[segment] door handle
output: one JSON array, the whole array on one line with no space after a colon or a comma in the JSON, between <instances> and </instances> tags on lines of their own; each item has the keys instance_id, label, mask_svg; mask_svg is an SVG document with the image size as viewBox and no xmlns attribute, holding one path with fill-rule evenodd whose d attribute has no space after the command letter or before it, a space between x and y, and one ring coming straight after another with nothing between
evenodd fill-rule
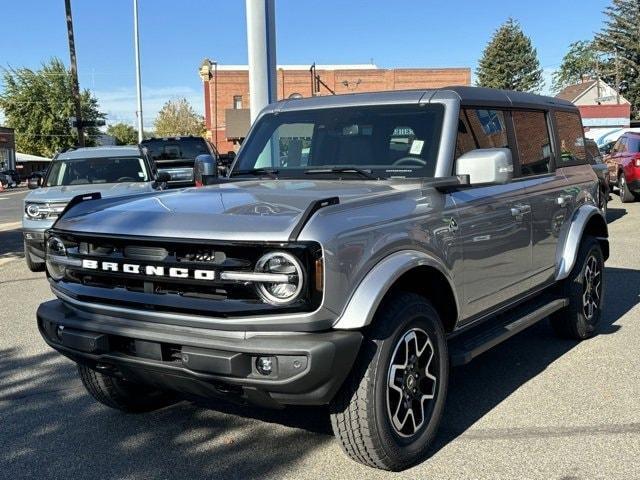
<instances>
[{"instance_id":1,"label":"door handle","mask_svg":"<svg viewBox=\"0 0 640 480\"><path fill-rule=\"evenodd\" d=\"M516 217L520 217L526 214L531 212L531 206L527 204L519 204L512 207L511 208L511 212L512 216Z\"/></svg>"},{"instance_id":2,"label":"door handle","mask_svg":"<svg viewBox=\"0 0 640 480\"><path fill-rule=\"evenodd\" d=\"M557 204L561 207L566 207L572 199L572 196L570 195L561 195L561 196L557 198Z\"/></svg>"}]
</instances>

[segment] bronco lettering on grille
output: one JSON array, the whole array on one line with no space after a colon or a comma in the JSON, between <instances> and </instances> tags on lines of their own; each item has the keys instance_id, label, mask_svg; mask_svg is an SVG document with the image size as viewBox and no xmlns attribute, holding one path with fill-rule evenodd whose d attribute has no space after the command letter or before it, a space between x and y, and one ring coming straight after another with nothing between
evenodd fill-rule
<instances>
[{"instance_id":1,"label":"bronco lettering on grille","mask_svg":"<svg viewBox=\"0 0 640 480\"><path fill-rule=\"evenodd\" d=\"M99 270L110 272L119 272L135 274L142 274L148 276L166 277L173 278L204 280L211 281L216 279L216 272L212 270L204 270L196 269L192 270L187 268L172 267L167 269L163 266L144 265L127 263L122 264L114 262L100 262L96 260L86 259L82 259L82 269Z\"/></svg>"}]
</instances>

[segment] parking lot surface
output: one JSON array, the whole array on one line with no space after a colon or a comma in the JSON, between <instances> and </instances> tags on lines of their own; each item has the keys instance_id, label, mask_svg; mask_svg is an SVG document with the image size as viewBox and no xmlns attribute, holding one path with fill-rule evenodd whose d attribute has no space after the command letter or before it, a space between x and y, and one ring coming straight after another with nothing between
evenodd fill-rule
<instances>
[{"instance_id":1,"label":"parking lot surface","mask_svg":"<svg viewBox=\"0 0 640 480\"><path fill-rule=\"evenodd\" d=\"M640 203L622 205L615 195L609 210L611 257L607 263L605 294L605 313L599 336L582 343L558 340L544 321L485 354L467 366L455 369L444 419L430 459L412 469L398 473L381 472L356 464L344 456L331 434L326 409L266 410L223 403L186 400L151 414L126 415L96 404L83 390L72 363L47 347L36 330L35 311L41 301L53 298L43 274L29 273L13 242L20 238L9 212L3 218L5 231L0 232L0 478L94 478L98 479L205 478L243 479L252 478L330 479L393 478L448 479L640 479L640 471L640 271Z\"/></svg>"}]
</instances>

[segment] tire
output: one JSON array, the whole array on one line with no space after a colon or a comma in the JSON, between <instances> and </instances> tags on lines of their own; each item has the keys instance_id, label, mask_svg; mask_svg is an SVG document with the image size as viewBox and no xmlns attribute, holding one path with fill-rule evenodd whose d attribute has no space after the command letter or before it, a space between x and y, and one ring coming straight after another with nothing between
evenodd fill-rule
<instances>
[{"instance_id":1,"label":"tire","mask_svg":"<svg viewBox=\"0 0 640 480\"><path fill-rule=\"evenodd\" d=\"M79 376L87 392L96 400L106 406L129 413L140 413L152 411L165 406L171 403L172 397L167 393L155 389L103 374L82 365L78 365Z\"/></svg>"},{"instance_id":2,"label":"tire","mask_svg":"<svg viewBox=\"0 0 640 480\"><path fill-rule=\"evenodd\" d=\"M601 247L597 239L587 236L583 240L579 250L575 265L570 275L561 285L561 293L564 297L569 299L569 305L563 309L556 312L550 316L551 325L558 336L562 338L577 340L584 340L593 336L596 332L602 313L604 286L604 259Z\"/></svg>"},{"instance_id":3,"label":"tire","mask_svg":"<svg viewBox=\"0 0 640 480\"><path fill-rule=\"evenodd\" d=\"M629 203L634 201L635 197L633 193L629 191L628 187L624 173L620 173L618 180L618 185L620 193L620 198L623 203Z\"/></svg>"},{"instance_id":4,"label":"tire","mask_svg":"<svg viewBox=\"0 0 640 480\"><path fill-rule=\"evenodd\" d=\"M449 361L444 331L437 312L427 300L417 294L400 292L391 296L378 310L372 324L365 333L365 341L349 377L330 405L332 428L346 454L354 460L375 468L397 471L407 468L423 460L435 435L442 416L448 387ZM400 388L415 387L411 405L417 410L410 416ZM406 364L407 348L419 354L414 368L409 361L409 368L392 368L392 362ZM396 388L387 387L393 371ZM409 380L408 372L418 373L418 380ZM421 404L426 407L422 410L418 410ZM392 417L396 417L397 423L393 423Z\"/></svg>"},{"instance_id":5,"label":"tire","mask_svg":"<svg viewBox=\"0 0 640 480\"><path fill-rule=\"evenodd\" d=\"M24 242L24 247L25 259L27 266L31 272L43 272L45 269L45 262L34 262L32 259L27 247L26 242Z\"/></svg>"}]
</instances>

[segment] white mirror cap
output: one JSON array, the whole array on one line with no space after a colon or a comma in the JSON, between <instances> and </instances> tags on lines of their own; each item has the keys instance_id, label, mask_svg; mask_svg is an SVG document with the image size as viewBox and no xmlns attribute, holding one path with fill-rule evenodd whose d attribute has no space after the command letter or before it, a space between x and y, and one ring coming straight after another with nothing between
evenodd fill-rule
<instances>
[{"instance_id":1,"label":"white mirror cap","mask_svg":"<svg viewBox=\"0 0 640 480\"><path fill-rule=\"evenodd\" d=\"M490 148L486 149L478 149L465 153L456 160L456 175L469 175L471 184L496 183L506 183L510 181L513 176L513 163L511 150L507 148Z\"/></svg>"}]
</instances>

